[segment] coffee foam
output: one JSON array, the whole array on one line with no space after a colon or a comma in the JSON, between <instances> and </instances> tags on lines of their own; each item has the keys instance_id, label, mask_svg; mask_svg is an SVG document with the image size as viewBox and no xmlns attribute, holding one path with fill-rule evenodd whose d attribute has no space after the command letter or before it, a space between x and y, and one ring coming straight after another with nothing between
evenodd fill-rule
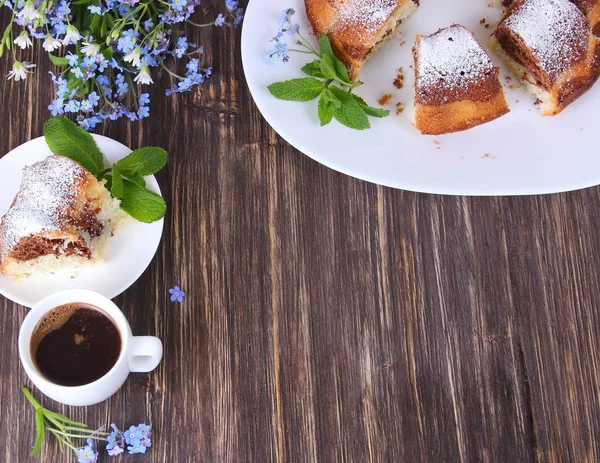
<instances>
[{"instance_id":1,"label":"coffee foam","mask_svg":"<svg viewBox=\"0 0 600 463\"><path fill-rule=\"evenodd\" d=\"M43 338L53 331L59 329L68 321L75 311L82 309L86 309L98 311L109 319L116 326L113 319L107 313L95 306L85 303L73 302L53 308L43 315L36 325L33 331L30 343L30 347L31 357L34 358L38 347Z\"/></svg>"}]
</instances>

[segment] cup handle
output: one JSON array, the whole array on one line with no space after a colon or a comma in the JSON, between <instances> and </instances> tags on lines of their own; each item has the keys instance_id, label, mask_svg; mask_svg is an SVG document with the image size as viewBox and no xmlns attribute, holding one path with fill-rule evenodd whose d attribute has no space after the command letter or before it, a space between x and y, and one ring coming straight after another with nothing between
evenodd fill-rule
<instances>
[{"instance_id":1,"label":"cup handle","mask_svg":"<svg viewBox=\"0 0 600 463\"><path fill-rule=\"evenodd\" d=\"M151 336L133 336L130 341L129 367L131 372L149 372L155 369L161 361L163 353L163 348L162 343L159 338Z\"/></svg>"}]
</instances>

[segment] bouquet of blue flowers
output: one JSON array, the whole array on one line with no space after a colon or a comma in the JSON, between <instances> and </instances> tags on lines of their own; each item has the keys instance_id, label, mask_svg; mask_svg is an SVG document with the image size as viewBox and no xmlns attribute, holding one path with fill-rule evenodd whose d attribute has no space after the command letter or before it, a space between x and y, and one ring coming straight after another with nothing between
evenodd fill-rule
<instances>
[{"instance_id":1,"label":"bouquet of blue flowers","mask_svg":"<svg viewBox=\"0 0 600 463\"><path fill-rule=\"evenodd\" d=\"M194 23L190 18L200 7L201 0L0 0L0 7L4 6L12 10L12 20L3 33L0 43L0 57L8 51L12 52L13 66L7 77L16 81L26 78L36 64L17 59L18 51L33 46L33 38L41 41L52 62L62 70L58 75L50 73L56 88L56 96L48 107L53 116L71 112L83 128L91 129L106 119L115 120L124 116L133 121L149 116L149 94L142 92L143 85L153 84L153 78L162 70L171 76L173 84L166 91L167 95L189 91L206 80L211 74L211 68L201 63L202 47L190 42L175 29L180 22L200 27L225 26L237 27L243 19L243 9L239 7L237 0L225 0L224 11L206 24ZM177 61L182 59L186 62L184 76L175 72Z\"/></svg>"}]
</instances>

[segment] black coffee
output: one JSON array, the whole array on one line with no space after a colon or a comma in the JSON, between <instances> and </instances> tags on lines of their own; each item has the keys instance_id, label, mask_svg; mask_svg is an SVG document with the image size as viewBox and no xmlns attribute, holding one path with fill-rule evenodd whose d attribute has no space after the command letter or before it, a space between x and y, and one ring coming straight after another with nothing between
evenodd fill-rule
<instances>
[{"instance_id":1,"label":"black coffee","mask_svg":"<svg viewBox=\"0 0 600 463\"><path fill-rule=\"evenodd\" d=\"M30 345L31 353L40 372L49 380L59 385L68 386L77 386L90 383L104 376L117 362L121 349L120 333L111 318L101 310L93 306L79 303L71 303L51 309L39 322L34 330Z\"/></svg>"}]
</instances>

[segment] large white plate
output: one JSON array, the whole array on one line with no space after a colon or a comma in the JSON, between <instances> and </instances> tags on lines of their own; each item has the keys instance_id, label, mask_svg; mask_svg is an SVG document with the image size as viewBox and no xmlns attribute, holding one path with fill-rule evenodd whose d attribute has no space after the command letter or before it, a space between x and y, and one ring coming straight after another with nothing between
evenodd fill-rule
<instances>
[{"instance_id":1,"label":"large white plate","mask_svg":"<svg viewBox=\"0 0 600 463\"><path fill-rule=\"evenodd\" d=\"M15 302L28 307L32 307L43 298L55 292L68 289L86 289L98 292L109 298L114 298L132 285L142 274L150 263L160 243L164 219L148 225L133 221L109 239L106 250L106 261L94 267L79 269L75 272L68 272L52 275L38 275L25 279L15 280L12 276L0 275L0 294ZM39 161L52 154L45 142L44 138L40 137L19 146L0 159L0 217L8 210L20 186L23 167ZM99 148L111 164L126 156L131 150L114 140L98 135L93 135ZM160 195L160 189L154 176L148 176L146 180L148 188Z\"/></svg>"},{"instance_id":2,"label":"large white plate","mask_svg":"<svg viewBox=\"0 0 600 463\"><path fill-rule=\"evenodd\" d=\"M489 53L488 41L494 27L486 28L479 22L485 17L489 23L496 24L501 14L500 8L488 7L490 0L422 0L419 10L401 26L402 37L393 39L367 63L359 77L365 84L356 91L374 106L382 94L391 93L394 101L406 103L406 111L399 116L394 115L382 120L372 120L373 128L364 132L351 131L335 122L323 128L319 127L315 102L297 103L278 101L265 89L269 83L301 76L299 68L314 56L292 53L290 62L277 68L263 63L264 49L273 49L268 41L276 32L282 10L290 6L296 10L296 19L305 35L314 40L302 0L251 0L247 9L242 36L242 59L248 85L259 109L267 121L285 140L304 153L327 166L346 174L383 185L422 192L473 195L509 195L560 192L600 184L600 150L597 145L600 95L600 83L560 115L553 117L542 117L530 96L518 87L516 78L508 84L504 77L510 74L500 59L490 52L493 61L502 68L501 76L512 112L497 120L464 132L440 136L422 136L410 124L413 100L412 48L416 33L429 34L454 23L461 24L473 31ZM404 68L405 84L403 90L395 90L393 81L399 67Z\"/></svg>"}]
</instances>

